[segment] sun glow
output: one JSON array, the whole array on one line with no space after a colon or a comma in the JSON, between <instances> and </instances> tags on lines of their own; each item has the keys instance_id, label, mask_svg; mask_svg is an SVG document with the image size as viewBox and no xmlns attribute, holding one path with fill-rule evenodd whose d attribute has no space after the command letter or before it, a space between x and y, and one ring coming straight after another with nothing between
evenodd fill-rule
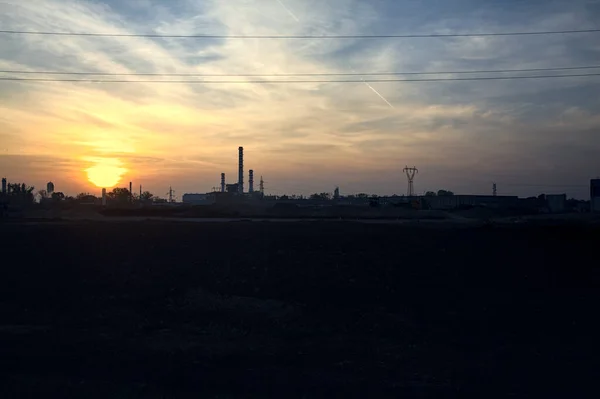
<instances>
[{"instance_id":1,"label":"sun glow","mask_svg":"<svg viewBox=\"0 0 600 399\"><path fill-rule=\"evenodd\" d=\"M122 166L120 159L104 158L89 159L96 164L85 170L86 173L90 182L100 188L111 188L116 186L121 181L122 177L128 170Z\"/></svg>"}]
</instances>

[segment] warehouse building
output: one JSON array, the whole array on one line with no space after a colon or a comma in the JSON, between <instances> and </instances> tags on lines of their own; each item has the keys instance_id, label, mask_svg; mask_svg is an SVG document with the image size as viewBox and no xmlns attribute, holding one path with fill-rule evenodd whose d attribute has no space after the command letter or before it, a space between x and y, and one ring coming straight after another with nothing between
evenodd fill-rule
<instances>
[{"instance_id":1,"label":"warehouse building","mask_svg":"<svg viewBox=\"0 0 600 399\"><path fill-rule=\"evenodd\" d=\"M518 196L491 196L469 195L450 195L448 196L434 196L422 197L422 199L430 209L439 210L444 210L455 209L467 206L477 206L495 208L505 208L518 205L519 201Z\"/></svg>"},{"instance_id":2,"label":"warehouse building","mask_svg":"<svg viewBox=\"0 0 600 399\"><path fill-rule=\"evenodd\" d=\"M590 182L590 207L592 212L600 212L600 179L592 179Z\"/></svg>"},{"instance_id":3,"label":"warehouse building","mask_svg":"<svg viewBox=\"0 0 600 399\"><path fill-rule=\"evenodd\" d=\"M215 196L211 194L184 194L182 198L182 202L187 205L210 205L215 203Z\"/></svg>"}]
</instances>

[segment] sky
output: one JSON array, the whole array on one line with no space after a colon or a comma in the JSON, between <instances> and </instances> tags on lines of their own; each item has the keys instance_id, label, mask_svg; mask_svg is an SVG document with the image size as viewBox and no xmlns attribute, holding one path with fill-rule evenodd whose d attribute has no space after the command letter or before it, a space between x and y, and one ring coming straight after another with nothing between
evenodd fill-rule
<instances>
[{"instance_id":1,"label":"sky","mask_svg":"<svg viewBox=\"0 0 600 399\"><path fill-rule=\"evenodd\" d=\"M407 165L419 168L414 191L447 189L459 194L491 194L494 181L500 195L528 196L543 193L567 193L570 197L587 198L590 179L600 175L600 75L583 77L480 81L259 84L247 80L274 80L283 78L218 77L205 80L233 80L240 83L112 83L0 81L0 173L14 183L24 181L41 189L51 180L59 191L100 193L98 185L126 187L130 182L163 197L171 185L177 194L206 192L218 185L222 171L230 183L237 181L237 148L244 146L246 171L253 168L257 180L263 175L267 194L330 192L338 185L342 195L363 192L385 195L406 193L408 183L402 169ZM0 34L0 69L4 71L51 71L114 73L250 74L423 72L521 69L600 65L600 32L564 35L428 38L289 39L179 38L59 36ZM363 35L479 33L600 29L600 0L501 0L128 0L0 0L0 25L2 30L171 35ZM3 71L0 77L148 80L203 80L195 77L22 75ZM466 77L462 75L445 74L420 76L391 76L397 79ZM536 73L546 74L600 73L600 69ZM341 80L353 77L311 76L292 79Z\"/></svg>"}]
</instances>

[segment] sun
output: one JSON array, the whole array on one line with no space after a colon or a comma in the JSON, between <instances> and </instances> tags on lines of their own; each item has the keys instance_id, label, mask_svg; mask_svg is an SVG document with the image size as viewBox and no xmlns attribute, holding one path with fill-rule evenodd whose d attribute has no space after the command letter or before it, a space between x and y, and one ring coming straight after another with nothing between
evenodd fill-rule
<instances>
[{"instance_id":1,"label":"sun","mask_svg":"<svg viewBox=\"0 0 600 399\"><path fill-rule=\"evenodd\" d=\"M117 159L97 158L93 160L96 164L85 170L87 172L88 180L93 184L100 188L111 188L116 186L121 181L122 177L128 170L121 166L121 162Z\"/></svg>"}]
</instances>

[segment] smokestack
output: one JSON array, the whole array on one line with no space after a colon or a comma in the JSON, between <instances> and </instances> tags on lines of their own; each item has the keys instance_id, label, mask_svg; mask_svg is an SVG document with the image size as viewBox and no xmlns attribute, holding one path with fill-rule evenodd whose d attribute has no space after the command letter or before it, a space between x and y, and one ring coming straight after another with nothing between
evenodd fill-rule
<instances>
[{"instance_id":1,"label":"smokestack","mask_svg":"<svg viewBox=\"0 0 600 399\"><path fill-rule=\"evenodd\" d=\"M238 150L239 150L239 169L238 176L239 174L238 185L238 190L240 194L244 194L244 173L243 158L244 154L243 153L244 149L240 146Z\"/></svg>"},{"instance_id":2,"label":"smokestack","mask_svg":"<svg viewBox=\"0 0 600 399\"><path fill-rule=\"evenodd\" d=\"M254 190L253 186L254 184L254 172L253 170L249 170L249 185L248 192L251 194L253 194Z\"/></svg>"},{"instance_id":3,"label":"smokestack","mask_svg":"<svg viewBox=\"0 0 600 399\"><path fill-rule=\"evenodd\" d=\"M106 206L106 190L104 187L102 190L102 206Z\"/></svg>"},{"instance_id":4,"label":"smokestack","mask_svg":"<svg viewBox=\"0 0 600 399\"><path fill-rule=\"evenodd\" d=\"M132 184L132 182L130 182L129 185L130 202L134 201L133 200Z\"/></svg>"},{"instance_id":5,"label":"smokestack","mask_svg":"<svg viewBox=\"0 0 600 399\"><path fill-rule=\"evenodd\" d=\"M221 173L221 191L223 194L226 190L226 182L225 177L226 177L225 173Z\"/></svg>"},{"instance_id":6,"label":"smokestack","mask_svg":"<svg viewBox=\"0 0 600 399\"><path fill-rule=\"evenodd\" d=\"M2 178L2 194L6 194L7 192L7 180L6 178Z\"/></svg>"}]
</instances>

